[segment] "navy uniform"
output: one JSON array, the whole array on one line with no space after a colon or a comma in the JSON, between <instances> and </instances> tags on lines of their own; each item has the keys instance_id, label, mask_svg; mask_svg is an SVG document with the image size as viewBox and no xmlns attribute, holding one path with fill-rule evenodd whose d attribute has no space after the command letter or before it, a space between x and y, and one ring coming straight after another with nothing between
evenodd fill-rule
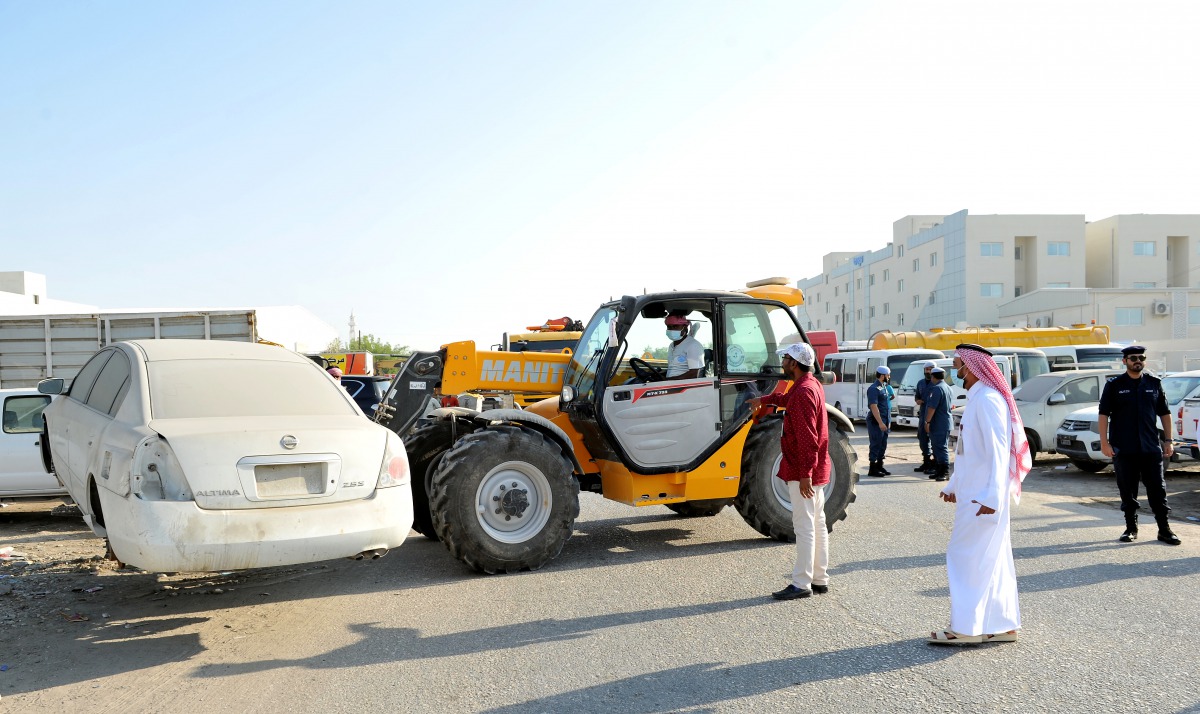
<instances>
[{"instance_id":1,"label":"navy uniform","mask_svg":"<svg viewBox=\"0 0 1200 714\"><path fill-rule=\"evenodd\" d=\"M918 427L917 437L922 457L922 463L913 471L922 472L928 472L934 470L936 461L932 458L928 434L925 424L925 414L926 410L925 403L927 391L932 384L930 377L930 370L934 367L934 362L927 362L924 366L924 377L917 384L915 388L915 415Z\"/></svg>"},{"instance_id":2,"label":"navy uniform","mask_svg":"<svg viewBox=\"0 0 1200 714\"><path fill-rule=\"evenodd\" d=\"M867 390L867 409L866 418L869 441L869 476L882 476L891 475L883 467L890 425L890 399L893 393L885 381L890 377L890 369L885 366L878 366L876 373L876 380ZM878 408L879 417L878 421L871 409L872 405Z\"/></svg>"},{"instance_id":3,"label":"navy uniform","mask_svg":"<svg viewBox=\"0 0 1200 714\"><path fill-rule=\"evenodd\" d=\"M933 380L926 394L925 409L922 415L922 424L927 422L930 444L936 468L928 476L937 481L947 481L949 476L949 459L948 442L951 425L951 408L953 400L953 393L949 385L944 382L944 369L935 367L932 371Z\"/></svg>"},{"instance_id":4,"label":"navy uniform","mask_svg":"<svg viewBox=\"0 0 1200 714\"><path fill-rule=\"evenodd\" d=\"M1132 346L1121 350L1128 372L1107 381L1098 406L1099 414L1108 418L1107 442L1113 453L1113 462L1127 528L1120 540L1130 542L1137 538L1138 482L1145 484L1146 496L1159 528L1158 539L1174 545L1181 541L1170 530L1168 519L1169 510L1165 487L1163 442L1170 439L1169 426L1164 438L1160 438L1159 425L1161 417L1169 416L1170 412L1160 379L1144 373L1144 347Z\"/></svg>"}]
</instances>

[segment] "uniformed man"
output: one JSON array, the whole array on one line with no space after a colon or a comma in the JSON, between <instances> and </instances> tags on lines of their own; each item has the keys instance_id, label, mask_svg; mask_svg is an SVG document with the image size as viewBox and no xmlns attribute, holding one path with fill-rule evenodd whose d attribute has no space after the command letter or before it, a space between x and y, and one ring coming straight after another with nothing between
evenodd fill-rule
<instances>
[{"instance_id":1,"label":"uniformed man","mask_svg":"<svg viewBox=\"0 0 1200 714\"><path fill-rule=\"evenodd\" d=\"M1126 530L1118 539L1122 542L1133 542L1138 536L1137 499L1139 481L1145 485L1146 495L1158 525L1158 540L1171 545L1178 545L1182 542L1170 529L1168 518L1169 510L1165 488L1164 459L1172 455L1172 425L1170 413L1160 379L1143 373L1145 366L1145 347L1134 345L1122 349L1122 360L1128 371L1108 381L1103 390L1099 404L1099 433L1103 455L1112 458L1126 523Z\"/></svg>"},{"instance_id":2,"label":"uniformed man","mask_svg":"<svg viewBox=\"0 0 1200 714\"><path fill-rule=\"evenodd\" d=\"M894 393L887 383L890 379L890 368L880 365L876 371L876 380L867 390L867 401L869 412L867 419L869 442L869 467L868 476L886 476L891 474L882 467L887 445L890 422L890 399Z\"/></svg>"},{"instance_id":3,"label":"uniformed man","mask_svg":"<svg viewBox=\"0 0 1200 714\"><path fill-rule=\"evenodd\" d=\"M945 372L941 367L934 367L931 371L931 385L926 389L925 411L922 415L922 422L926 428L935 465L933 469L927 472L930 478L936 481L947 481L949 477L949 460L948 441L951 424L951 407L953 399L952 389L944 382Z\"/></svg>"},{"instance_id":4,"label":"uniformed man","mask_svg":"<svg viewBox=\"0 0 1200 714\"><path fill-rule=\"evenodd\" d=\"M915 388L915 414L918 425L918 440L922 457L922 463L913 470L919 473L927 473L932 474L935 468L935 462L932 458L928 433L925 426L925 393L932 384L931 371L936 364L932 361L925 361L923 370L924 376L917 384Z\"/></svg>"}]
</instances>

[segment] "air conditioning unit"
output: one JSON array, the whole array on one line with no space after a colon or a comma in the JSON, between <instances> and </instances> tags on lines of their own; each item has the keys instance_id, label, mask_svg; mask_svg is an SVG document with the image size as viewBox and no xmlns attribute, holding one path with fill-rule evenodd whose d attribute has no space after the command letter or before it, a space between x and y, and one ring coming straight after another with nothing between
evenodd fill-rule
<instances>
[{"instance_id":1,"label":"air conditioning unit","mask_svg":"<svg viewBox=\"0 0 1200 714\"><path fill-rule=\"evenodd\" d=\"M1053 315L1048 314L1040 317L1036 318L1035 322L1035 326L1040 328L1045 327L1053 327Z\"/></svg>"},{"instance_id":2,"label":"air conditioning unit","mask_svg":"<svg viewBox=\"0 0 1200 714\"><path fill-rule=\"evenodd\" d=\"M1171 305L1169 302L1162 300L1155 300L1152 304L1152 314L1155 316L1167 316L1171 314Z\"/></svg>"},{"instance_id":3,"label":"air conditioning unit","mask_svg":"<svg viewBox=\"0 0 1200 714\"><path fill-rule=\"evenodd\" d=\"M1044 326L1043 323L1043 318L1041 317L1037 317L1034 323L1034 327L1040 328Z\"/></svg>"}]
</instances>

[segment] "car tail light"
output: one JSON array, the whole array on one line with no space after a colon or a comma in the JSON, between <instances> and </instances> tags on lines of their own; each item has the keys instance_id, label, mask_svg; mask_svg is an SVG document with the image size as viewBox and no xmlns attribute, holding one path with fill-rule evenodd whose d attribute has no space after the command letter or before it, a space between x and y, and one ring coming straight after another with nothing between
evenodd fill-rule
<instances>
[{"instance_id":1,"label":"car tail light","mask_svg":"<svg viewBox=\"0 0 1200 714\"><path fill-rule=\"evenodd\" d=\"M405 449L402 441L397 436L388 432L383 459L377 481L376 488L385 488L409 484L409 466Z\"/></svg>"},{"instance_id":2,"label":"car tail light","mask_svg":"<svg viewBox=\"0 0 1200 714\"><path fill-rule=\"evenodd\" d=\"M1182 426L1183 422L1182 418L1183 416L1183 408L1184 407L1180 406L1177 413L1177 418L1175 426L1175 432L1176 436L1182 436L1182 432L1183 428Z\"/></svg>"},{"instance_id":3,"label":"car tail light","mask_svg":"<svg viewBox=\"0 0 1200 714\"><path fill-rule=\"evenodd\" d=\"M140 499L152 501L193 501L194 496L173 451L165 440L159 437L149 437L141 442L135 450L131 475L131 489Z\"/></svg>"}]
</instances>

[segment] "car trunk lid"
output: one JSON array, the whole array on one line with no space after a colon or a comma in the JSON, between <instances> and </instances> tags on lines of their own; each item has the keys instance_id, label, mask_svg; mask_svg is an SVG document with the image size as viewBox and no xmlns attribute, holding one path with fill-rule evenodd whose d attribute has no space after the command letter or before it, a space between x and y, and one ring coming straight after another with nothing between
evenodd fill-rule
<instances>
[{"instance_id":1,"label":"car trunk lid","mask_svg":"<svg viewBox=\"0 0 1200 714\"><path fill-rule=\"evenodd\" d=\"M376 485L386 443L386 432L361 417L362 416L260 417L244 419L231 428L231 419L186 419L152 420L148 426L164 438L174 453L200 509L247 509L337 502L367 497Z\"/></svg>"}]
</instances>

